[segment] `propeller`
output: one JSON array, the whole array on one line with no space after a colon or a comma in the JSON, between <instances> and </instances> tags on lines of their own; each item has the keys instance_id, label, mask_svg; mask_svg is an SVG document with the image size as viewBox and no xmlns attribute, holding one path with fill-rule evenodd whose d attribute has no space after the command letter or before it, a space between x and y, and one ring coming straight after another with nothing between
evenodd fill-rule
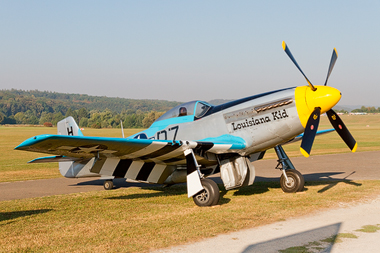
<instances>
[{"instance_id":1,"label":"propeller","mask_svg":"<svg viewBox=\"0 0 380 253\"><path fill-rule=\"evenodd\" d=\"M286 44L284 40L282 43L282 46L284 50L289 57L299 70L305 78L309 85L312 90L315 91L316 89L306 76L303 72L300 67L297 63L295 59L291 53L289 48Z\"/></svg>"},{"instance_id":2,"label":"propeller","mask_svg":"<svg viewBox=\"0 0 380 253\"><path fill-rule=\"evenodd\" d=\"M310 116L306 125L301 144L300 149L302 154L307 158L310 154L311 149L318 129L320 119L320 115L321 109L318 107L316 107Z\"/></svg>"},{"instance_id":3,"label":"propeller","mask_svg":"<svg viewBox=\"0 0 380 253\"><path fill-rule=\"evenodd\" d=\"M324 84L325 87L327 84L328 79L331 73L336 61L338 56L336 48L334 48L331 59L329 67L328 72L325 83Z\"/></svg>"},{"instance_id":4,"label":"propeller","mask_svg":"<svg viewBox=\"0 0 380 253\"><path fill-rule=\"evenodd\" d=\"M302 154L307 158L310 154L311 150L317 131L319 124L321 111L323 107L323 112L326 112L331 124L352 152L355 152L357 148L357 143L341 119L331 108L334 104L330 106L325 105L326 100L332 100L332 95L328 90L324 91L322 90L322 96L319 94L316 96L311 96L305 95L305 100L309 99L314 101L309 101L310 104L316 105L313 110L307 121L302 140L300 148ZM318 93L316 88L309 80L303 72L300 67L291 53L289 48L283 40L282 45L284 50L288 56L299 70L305 78L311 89L313 93ZM338 57L337 50L334 48L331 58L326 79L324 85L326 86L331 73ZM324 97L325 100L320 99L319 97ZM319 86L321 90L323 88L323 86ZM322 105L317 105L319 101ZM335 90L338 92L335 88L329 88ZM339 101L339 99L335 102Z\"/></svg>"},{"instance_id":5,"label":"propeller","mask_svg":"<svg viewBox=\"0 0 380 253\"><path fill-rule=\"evenodd\" d=\"M326 112L330 121L330 122L336 131L340 136L346 144L352 151L353 152L355 152L357 147L357 144L355 140L341 119L331 108L330 110Z\"/></svg>"}]
</instances>

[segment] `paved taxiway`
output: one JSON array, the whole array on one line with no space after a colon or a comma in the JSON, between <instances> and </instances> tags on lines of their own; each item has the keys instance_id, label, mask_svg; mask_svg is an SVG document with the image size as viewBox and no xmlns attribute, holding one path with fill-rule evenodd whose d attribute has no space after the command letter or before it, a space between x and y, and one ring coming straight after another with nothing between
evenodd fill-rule
<instances>
[{"instance_id":1,"label":"paved taxiway","mask_svg":"<svg viewBox=\"0 0 380 253\"><path fill-rule=\"evenodd\" d=\"M316 156L312 156L308 158L300 157L296 157L291 159L295 167L304 175L305 181L324 180L361 180L380 179L380 151L374 151L370 152L363 152L339 154ZM0 201L27 198L40 197L54 195L93 191L94 190L103 190L103 182L97 178L71 179L60 177L62 178L12 182L10 183L0 183ZM281 175L281 171L273 169L277 166L277 160L262 160L253 163L256 169L256 177L255 181L278 181ZM141 186L145 184L126 182L122 179L117 179L115 183L116 187L124 187ZM214 179L219 183L222 183L219 177Z\"/></svg>"}]
</instances>

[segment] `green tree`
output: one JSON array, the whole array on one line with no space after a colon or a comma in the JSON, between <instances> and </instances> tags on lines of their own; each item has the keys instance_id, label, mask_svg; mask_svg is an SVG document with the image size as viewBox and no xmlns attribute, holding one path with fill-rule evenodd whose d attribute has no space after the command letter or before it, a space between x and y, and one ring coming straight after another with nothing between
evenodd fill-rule
<instances>
[{"instance_id":1,"label":"green tree","mask_svg":"<svg viewBox=\"0 0 380 253\"><path fill-rule=\"evenodd\" d=\"M96 128L101 128L101 124L102 120L101 119L101 115L100 113L96 111L93 111L89 113L91 113L90 119L89 117L88 122L88 126L90 127L94 127L96 124Z\"/></svg>"},{"instance_id":2,"label":"green tree","mask_svg":"<svg viewBox=\"0 0 380 253\"><path fill-rule=\"evenodd\" d=\"M78 116L77 112L70 107L67 111L65 115L65 117L67 117L72 116L76 122L79 122L78 117Z\"/></svg>"},{"instance_id":3,"label":"green tree","mask_svg":"<svg viewBox=\"0 0 380 253\"><path fill-rule=\"evenodd\" d=\"M17 124L24 124L25 120L26 121L25 117L26 118L24 113L22 112L18 112L14 117L16 121Z\"/></svg>"},{"instance_id":4,"label":"green tree","mask_svg":"<svg viewBox=\"0 0 380 253\"><path fill-rule=\"evenodd\" d=\"M61 112L56 112L58 113L54 113L54 115L53 119L51 123L54 125L57 125L58 122L65 118L62 114Z\"/></svg>"},{"instance_id":5,"label":"green tree","mask_svg":"<svg viewBox=\"0 0 380 253\"><path fill-rule=\"evenodd\" d=\"M79 126L82 127L88 127L88 119L86 117L82 117L79 123Z\"/></svg>"},{"instance_id":6,"label":"green tree","mask_svg":"<svg viewBox=\"0 0 380 253\"><path fill-rule=\"evenodd\" d=\"M1 111L0 114L0 124L4 124L4 121L6 117L5 116Z\"/></svg>"},{"instance_id":7,"label":"green tree","mask_svg":"<svg viewBox=\"0 0 380 253\"><path fill-rule=\"evenodd\" d=\"M47 122L48 122L52 123L54 118L54 114L52 113L43 112L41 115L39 122L40 125L42 125Z\"/></svg>"},{"instance_id":8,"label":"green tree","mask_svg":"<svg viewBox=\"0 0 380 253\"><path fill-rule=\"evenodd\" d=\"M146 115L142 121L142 125L144 128L148 128L156 119L156 112L152 111L153 112L150 112Z\"/></svg>"},{"instance_id":9,"label":"green tree","mask_svg":"<svg viewBox=\"0 0 380 253\"><path fill-rule=\"evenodd\" d=\"M79 109L78 112L78 117L79 123L82 119L83 118L89 118L89 114L86 108L84 107L83 107Z\"/></svg>"}]
</instances>

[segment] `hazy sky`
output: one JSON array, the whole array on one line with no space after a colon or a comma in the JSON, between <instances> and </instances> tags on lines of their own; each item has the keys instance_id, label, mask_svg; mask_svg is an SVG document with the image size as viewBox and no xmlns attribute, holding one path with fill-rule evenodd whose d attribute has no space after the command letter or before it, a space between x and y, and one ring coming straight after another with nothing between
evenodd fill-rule
<instances>
[{"instance_id":1,"label":"hazy sky","mask_svg":"<svg viewBox=\"0 0 380 253\"><path fill-rule=\"evenodd\" d=\"M302 69L314 85L324 84L333 47L337 49L339 57L327 85L337 88L344 94L339 105L365 105L380 106L380 1L212 1L37 1L0 0L0 89L45 90L49 91L141 99L160 99L180 101L222 99L233 99L292 86L306 85L306 81L283 51L281 43L285 40Z\"/></svg>"}]
</instances>

